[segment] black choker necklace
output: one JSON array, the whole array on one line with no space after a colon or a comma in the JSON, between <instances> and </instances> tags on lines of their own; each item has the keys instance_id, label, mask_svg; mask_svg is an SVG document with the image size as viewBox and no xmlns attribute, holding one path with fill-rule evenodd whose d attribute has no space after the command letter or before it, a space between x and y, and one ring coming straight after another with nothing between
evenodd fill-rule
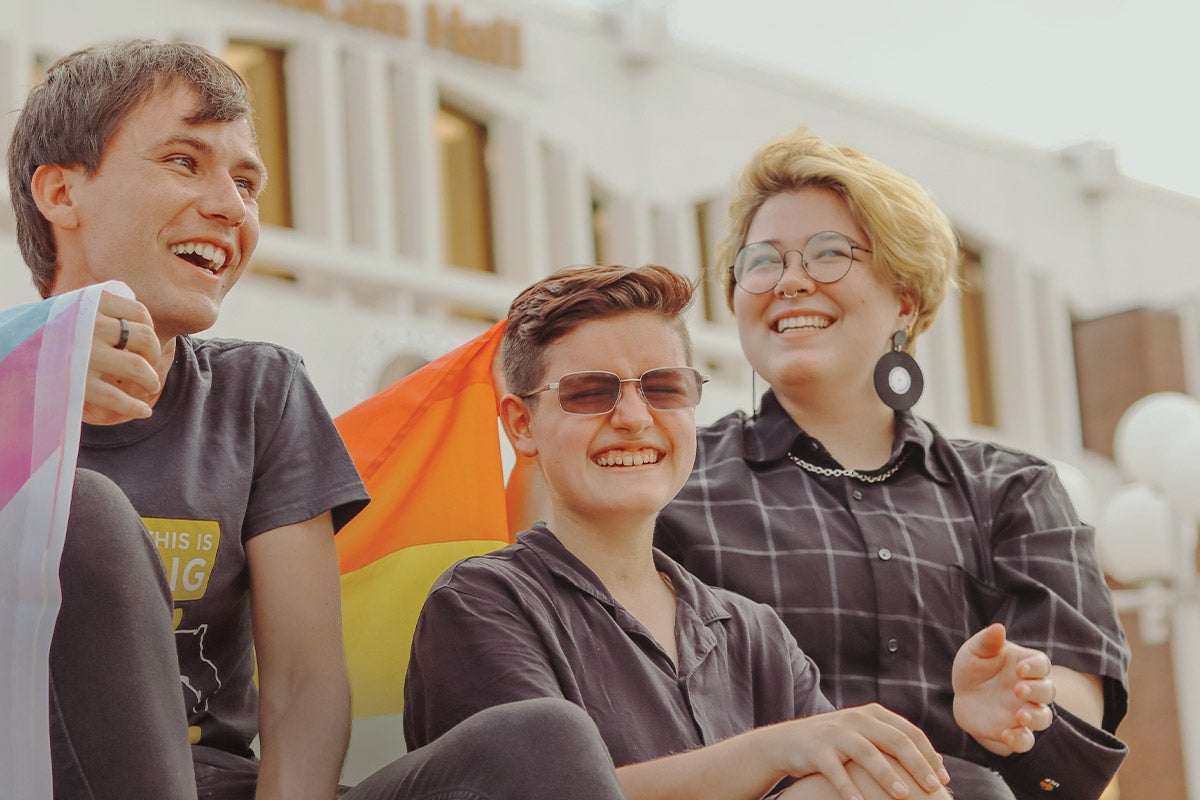
<instances>
[{"instance_id":1,"label":"black choker necklace","mask_svg":"<svg viewBox=\"0 0 1200 800\"><path fill-rule=\"evenodd\" d=\"M788 451L787 455L798 467L807 472L827 477L849 477L864 483L872 484L884 482L895 474L903 464L908 452L903 453L893 466L881 473L865 473L857 470L844 468L831 468L819 466L805 461Z\"/></svg>"}]
</instances>

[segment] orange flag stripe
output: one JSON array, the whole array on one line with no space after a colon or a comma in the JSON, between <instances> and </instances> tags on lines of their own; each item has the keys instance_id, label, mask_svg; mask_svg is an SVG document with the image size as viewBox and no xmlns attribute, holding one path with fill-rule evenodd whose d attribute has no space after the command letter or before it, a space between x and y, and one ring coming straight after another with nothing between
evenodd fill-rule
<instances>
[{"instance_id":1,"label":"orange flag stripe","mask_svg":"<svg viewBox=\"0 0 1200 800\"><path fill-rule=\"evenodd\" d=\"M466 540L508 541L503 471L500 453L492 365L504 328L503 320L479 337L427 365L338 417L336 423L372 497L372 502L335 537L343 574L360 568L394 552L412 546Z\"/></svg>"}]
</instances>

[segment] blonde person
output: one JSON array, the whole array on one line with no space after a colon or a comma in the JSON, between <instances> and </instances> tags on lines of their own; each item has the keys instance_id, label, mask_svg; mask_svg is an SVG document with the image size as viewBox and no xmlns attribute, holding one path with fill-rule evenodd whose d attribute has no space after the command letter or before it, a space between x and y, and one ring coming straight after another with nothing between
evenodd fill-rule
<instances>
[{"instance_id":1,"label":"blonde person","mask_svg":"<svg viewBox=\"0 0 1200 800\"><path fill-rule=\"evenodd\" d=\"M1031 455L985 442L949 439L909 410L924 383L912 353L953 283L959 251L950 224L921 185L876 160L798 129L762 147L744 169L734 191L716 261L727 273L727 297L747 360L769 386L754 414L733 413L700 432L695 470L677 498L660 516L656 543L702 579L772 605L821 670L824 692L837 707L877 702L916 722L946 759L958 793L971 797L1012 797L991 770L999 772L1017 796L1097 797L1125 755L1125 747L1112 736L1126 709L1127 646L1094 554L1092 530L1080 522L1051 465ZM1049 663L1055 702L1050 708L1027 705L1026 671Z\"/></svg>"},{"instance_id":2,"label":"blonde person","mask_svg":"<svg viewBox=\"0 0 1200 800\"><path fill-rule=\"evenodd\" d=\"M538 464L550 501L550 514L502 551L460 562L436 582L418 622L406 686L405 727L409 746L424 746L469 716L496 704L541 697L566 698L592 717L614 760L627 798L759 799L787 778L800 779L782 794L789 799L946 797L940 759L914 725L877 705L834 711L820 692L817 672L771 609L698 581L651 546L655 517L686 479L692 467L695 443L694 411L705 379L691 365L691 348L682 315L693 294L689 281L663 267L626 268L611 266L561 271L524 291L511 306L501 351L508 392L499 404L504 427L517 452Z\"/></svg>"}]
</instances>

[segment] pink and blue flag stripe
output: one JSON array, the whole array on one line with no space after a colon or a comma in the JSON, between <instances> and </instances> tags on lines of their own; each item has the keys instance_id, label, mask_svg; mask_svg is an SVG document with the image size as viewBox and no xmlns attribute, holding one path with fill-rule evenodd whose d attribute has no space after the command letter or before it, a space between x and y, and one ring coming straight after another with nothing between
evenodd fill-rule
<instances>
[{"instance_id":1,"label":"pink and blue flag stripe","mask_svg":"<svg viewBox=\"0 0 1200 800\"><path fill-rule=\"evenodd\" d=\"M51 637L61 598L58 575L78 448L86 377L97 307L102 290L130 295L123 285L110 282L0 312L0 549L0 719L0 797L51 798L48 722L48 657Z\"/></svg>"}]
</instances>

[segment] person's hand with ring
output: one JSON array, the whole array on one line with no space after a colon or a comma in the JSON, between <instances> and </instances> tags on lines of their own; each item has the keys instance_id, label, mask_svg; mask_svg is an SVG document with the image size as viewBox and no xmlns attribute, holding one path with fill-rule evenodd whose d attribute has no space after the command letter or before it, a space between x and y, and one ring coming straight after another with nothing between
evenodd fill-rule
<instances>
[{"instance_id":1,"label":"person's hand with ring","mask_svg":"<svg viewBox=\"0 0 1200 800\"><path fill-rule=\"evenodd\" d=\"M161 381L155 368L163 354L148 311L136 300L105 292L101 296L96 317L85 392L83 421L94 424L113 424L151 416L151 405L161 391Z\"/></svg>"}]
</instances>

